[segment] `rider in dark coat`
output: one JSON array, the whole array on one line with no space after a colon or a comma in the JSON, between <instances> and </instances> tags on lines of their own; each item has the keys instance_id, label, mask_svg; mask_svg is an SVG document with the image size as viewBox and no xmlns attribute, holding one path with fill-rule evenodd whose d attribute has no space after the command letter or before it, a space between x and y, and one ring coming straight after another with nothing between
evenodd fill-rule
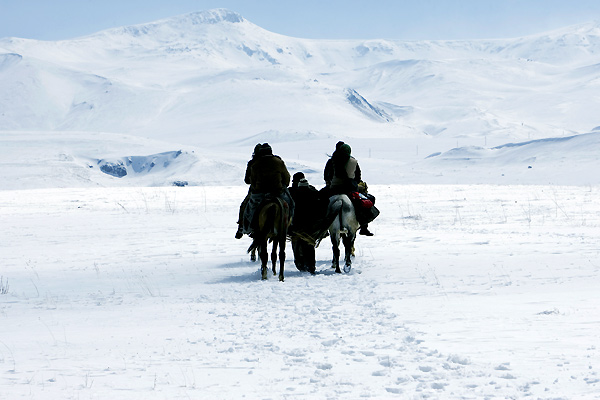
<instances>
[{"instance_id":1,"label":"rider in dark coat","mask_svg":"<svg viewBox=\"0 0 600 400\"><path fill-rule=\"evenodd\" d=\"M316 266L315 249L314 244L302 239L299 234L305 234L313 229L316 222L324 216L327 206L321 198L318 190L308 183L301 171L293 175L292 186L289 190L295 204L295 211L291 229L292 243L292 247L294 254L294 261L298 270L303 271L307 271L314 275Z\"/></svg>"},{"instance_id":2,"label":"rider in dark coat","mask_svg":"<svg viewBox=\"0 0 600 400\"><path fill-rule=\"evenodd\" d=\"M290 181L290 175L284 162L279 156L273 155L271 146L267 143L263 143L258 151L258 156L250 168L250 184L252 188L252 192L244 213L243 225L244 233L252 233L252 222L256 209L267 196L279 197L287 203L289 216L292 219L294 212L294 202L290 195L287 187Z\"/></svg>"},{"instance_id":3,"label":"rider in dark coat","mask_svg":"<svg viewBox=\"0 0 600 400\"><path fill-rule=\"evenodd\" d=\"M324 176L327 185L326 190L329 196L337 194L347 194L351 192L359 191L358 185L361 181L361 171L357 160L351 156L351 149L349 145L339 141L336 145L336 150L328 161L325 167ZM374 236L368 229L368 223L363 223L358 234L369 236Z\"/></svg>"},{"instance_id":4,"label":"rider in dark coat","mask_svg":"<svg viewBox=\"0 0 600 400\"><path fill-rule=\"evenodd\" d=\"M330 157L327 161L324 170L324 179L326 187L329 188L331 184L331 182L334 176L334 172L333 157ZM343 141L339 141L336 145L336 151L340 149L341 146L345 144Z\"/></svg>"},{"instance_id":5,"label":"rider in dark coat","mask_svg":"<svg viewBox=\"0 0 600 400\"><path fill-rule=\"evenodd\" d=\"M273 155L271 146L266 143L260 148L258 158L251 167L250 181L256 193L268 193L276 195L280 194L288 187L290 180L290 175L283 161L279 156Z\"/></svg>"},{"instance_id":6,"label":"rider in dark coat","mask_svg":"<svg viewBox=\"0 0 600 400\"><path fill-rule=\"evenodd\" d=\"M330 189L333 194L346 194L353 191L357 191L359 181L361 181L361 172L357 160L351 156L351 149L349 145L344 143L333 154L331 158L333 166L333 176L331 180Z\"/></svg>"},{"instance_id":7,"label":"rider in dark coat","mask_svg":"<svg viewBox=\"0 0 600 400\"><path fill-rule=\"evenodd\" d=\"M238 228L235 237L237 239L241 239L243 236L243 217L244 211L252 193L253 189L251 182L250 176L251 172L251 168L254 163L258 157L259 151L262 145L260 143L255 146L252 157L248 162L245 174L244 182L250 186L247 194L240 206L238 220Z\"/></svg>"}]
</instances>

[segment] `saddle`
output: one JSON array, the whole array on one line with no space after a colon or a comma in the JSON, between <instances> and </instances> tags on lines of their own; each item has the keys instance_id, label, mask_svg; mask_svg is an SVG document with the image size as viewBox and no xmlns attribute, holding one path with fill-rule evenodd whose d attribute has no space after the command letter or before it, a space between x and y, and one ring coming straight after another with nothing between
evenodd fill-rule
<instances>
[{"instance_id":1,"label":"saddle","mask_svg":"<svg viewBox=\"0 0 600 400\"><path fill-rule=\"evenodd\" d=\"M286 210L291 219L293 215L293 201L290 196L287 196L285 191L278 195L267 193L252 193L248 202L244 210L242 227L244 235L245 233L252 237L252 233L258 228L258 212L267 202L278 201L284 210Z\"/></svg>"}]
</instances>

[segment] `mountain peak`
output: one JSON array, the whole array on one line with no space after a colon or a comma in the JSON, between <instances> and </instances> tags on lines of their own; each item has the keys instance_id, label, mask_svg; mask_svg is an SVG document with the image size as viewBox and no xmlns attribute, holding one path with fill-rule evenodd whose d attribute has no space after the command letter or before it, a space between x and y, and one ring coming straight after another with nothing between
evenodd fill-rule
<instances>
[{"instance_id":1,"label":"mountain peak","mask_svg":"<svg viewBox=\"0 0 600 400\"><path fill-rule=\"evenodd\" d=\"M197 24L215 24L224 22L233 23L238 23L246 21L240 14L223 8L218 8L214 9L185 14L164 20L162 21L185 22L196 25Z\"/></svg>"},{"instance_id":2,"label":"mountain peak","mask_svg":"<svg viewBox=\"0 0 600 400\"><path fill-rule=\"evenodd\" d=\"M239 14L224 8L214 9L190 13L164 19L152 22L114 28L99 32L100 35L113 34L121 35L123 34L137 37L166 31L164 30L177 31L194 31L208 25L242 23L247 21Z\"/></svg>"},{"instance_id":3,"label":"mountain peak","mask_svg":"<svg viewBox=\"0 0 600 400\"><path fill-rule=\"evenodd\" d=\"M600 36L600 20L595 20L587 22L564 27L550 31L524 37L526 39L532 37L536 37L543 36L553 38L577 35L583 37L589 37Z\"/></svg>"}]
</instances>

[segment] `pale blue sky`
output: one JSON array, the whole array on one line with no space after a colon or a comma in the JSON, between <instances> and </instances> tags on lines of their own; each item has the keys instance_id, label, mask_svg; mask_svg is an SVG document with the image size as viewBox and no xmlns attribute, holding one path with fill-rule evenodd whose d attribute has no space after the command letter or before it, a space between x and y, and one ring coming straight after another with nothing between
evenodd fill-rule
<instances>
[{"instance_id":1,"label":"pale blue sky","mask_svg":"<svg viewBox=\"0 0 600 400\"><path fill-rule=\"evenodd\" d=\"M0 37L17 37L47 40L68 39L115 27L149 22L177 15L216 8L226 8L239 13L248 20L270 31L293 37L333 39L398 39L402 40L504 38L522 36L600 19L600 0L419 0L295 0L83 0L0 0Z\"/></svg>"}]
</instances>

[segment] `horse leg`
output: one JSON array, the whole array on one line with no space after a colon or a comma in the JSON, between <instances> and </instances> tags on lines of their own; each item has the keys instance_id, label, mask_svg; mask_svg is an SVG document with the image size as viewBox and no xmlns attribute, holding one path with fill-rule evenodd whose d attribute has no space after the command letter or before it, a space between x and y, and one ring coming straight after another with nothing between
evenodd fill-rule
<instances>
[{"instance_id":1,"label":"horse leg","mask_svg":"<svg viewBox=\"0 0 600 400\"><path fill-rule=\"evenodd\" d=\"M343 239L345 250L345 265L344 270L345 272L349 272L351 268L351 263L352 263L351 259L353 251L354 245L354 237L344 236Z\"/></svg>"},{"instance_id":2,"label":"horse leg","mask_svg":"<svg viewBox=\"0 0 600 400\"><path fill-rule=\"evenodd\" d=\"M266 240L260 245L259 252L259 256L261 260L261 278L262 280L266 280L268 278L267 269L268 256Z\"/></svg>"},{"instance_id":3,"label":"horse leg","mask_svg":"<svg viewBox=\"0 0 600 400\"><path fill-rule=\"evenodd\" d=\"M279 255L280 264L279 281L283 282L284 280L284 265L286 256L285 251L286 244L285 242L285 238L281 239Z\"/></svg>"},{"instance_id":4,"label":"horse leg","mask_svg":"<svg viewBox=\"0 0 600 400\"><path fill-rule=\"evenodd\" d=\"M331 234L332 247L333 253L332 267L335 268L335 272L337 273L341 273L341 271L339 266L340 248L339 250L340 240L340 235L338 234Z\"/></svg>"},{"instance_id":5,"label":"horse leg","mask_svg":"<svg viewBox=\"0 0 600 400\"><path fill-rule=\"evenodd\" d=\"M250 257L251 261L255 262L256 260L256 251L254 248L251 252L251 256Z\"/></svg>"},{"instance_id":6,"label":"horse leg","mask_svg":"<svg viewBox=\"0 0 600 400\"><path fill-rule=\"evenodd\" d=\"M276 275L276 269L277 255L277 251L278 243L276 239L273 240L271 256L272 269L273 275Z\"/></svg>"}]
</instances>

